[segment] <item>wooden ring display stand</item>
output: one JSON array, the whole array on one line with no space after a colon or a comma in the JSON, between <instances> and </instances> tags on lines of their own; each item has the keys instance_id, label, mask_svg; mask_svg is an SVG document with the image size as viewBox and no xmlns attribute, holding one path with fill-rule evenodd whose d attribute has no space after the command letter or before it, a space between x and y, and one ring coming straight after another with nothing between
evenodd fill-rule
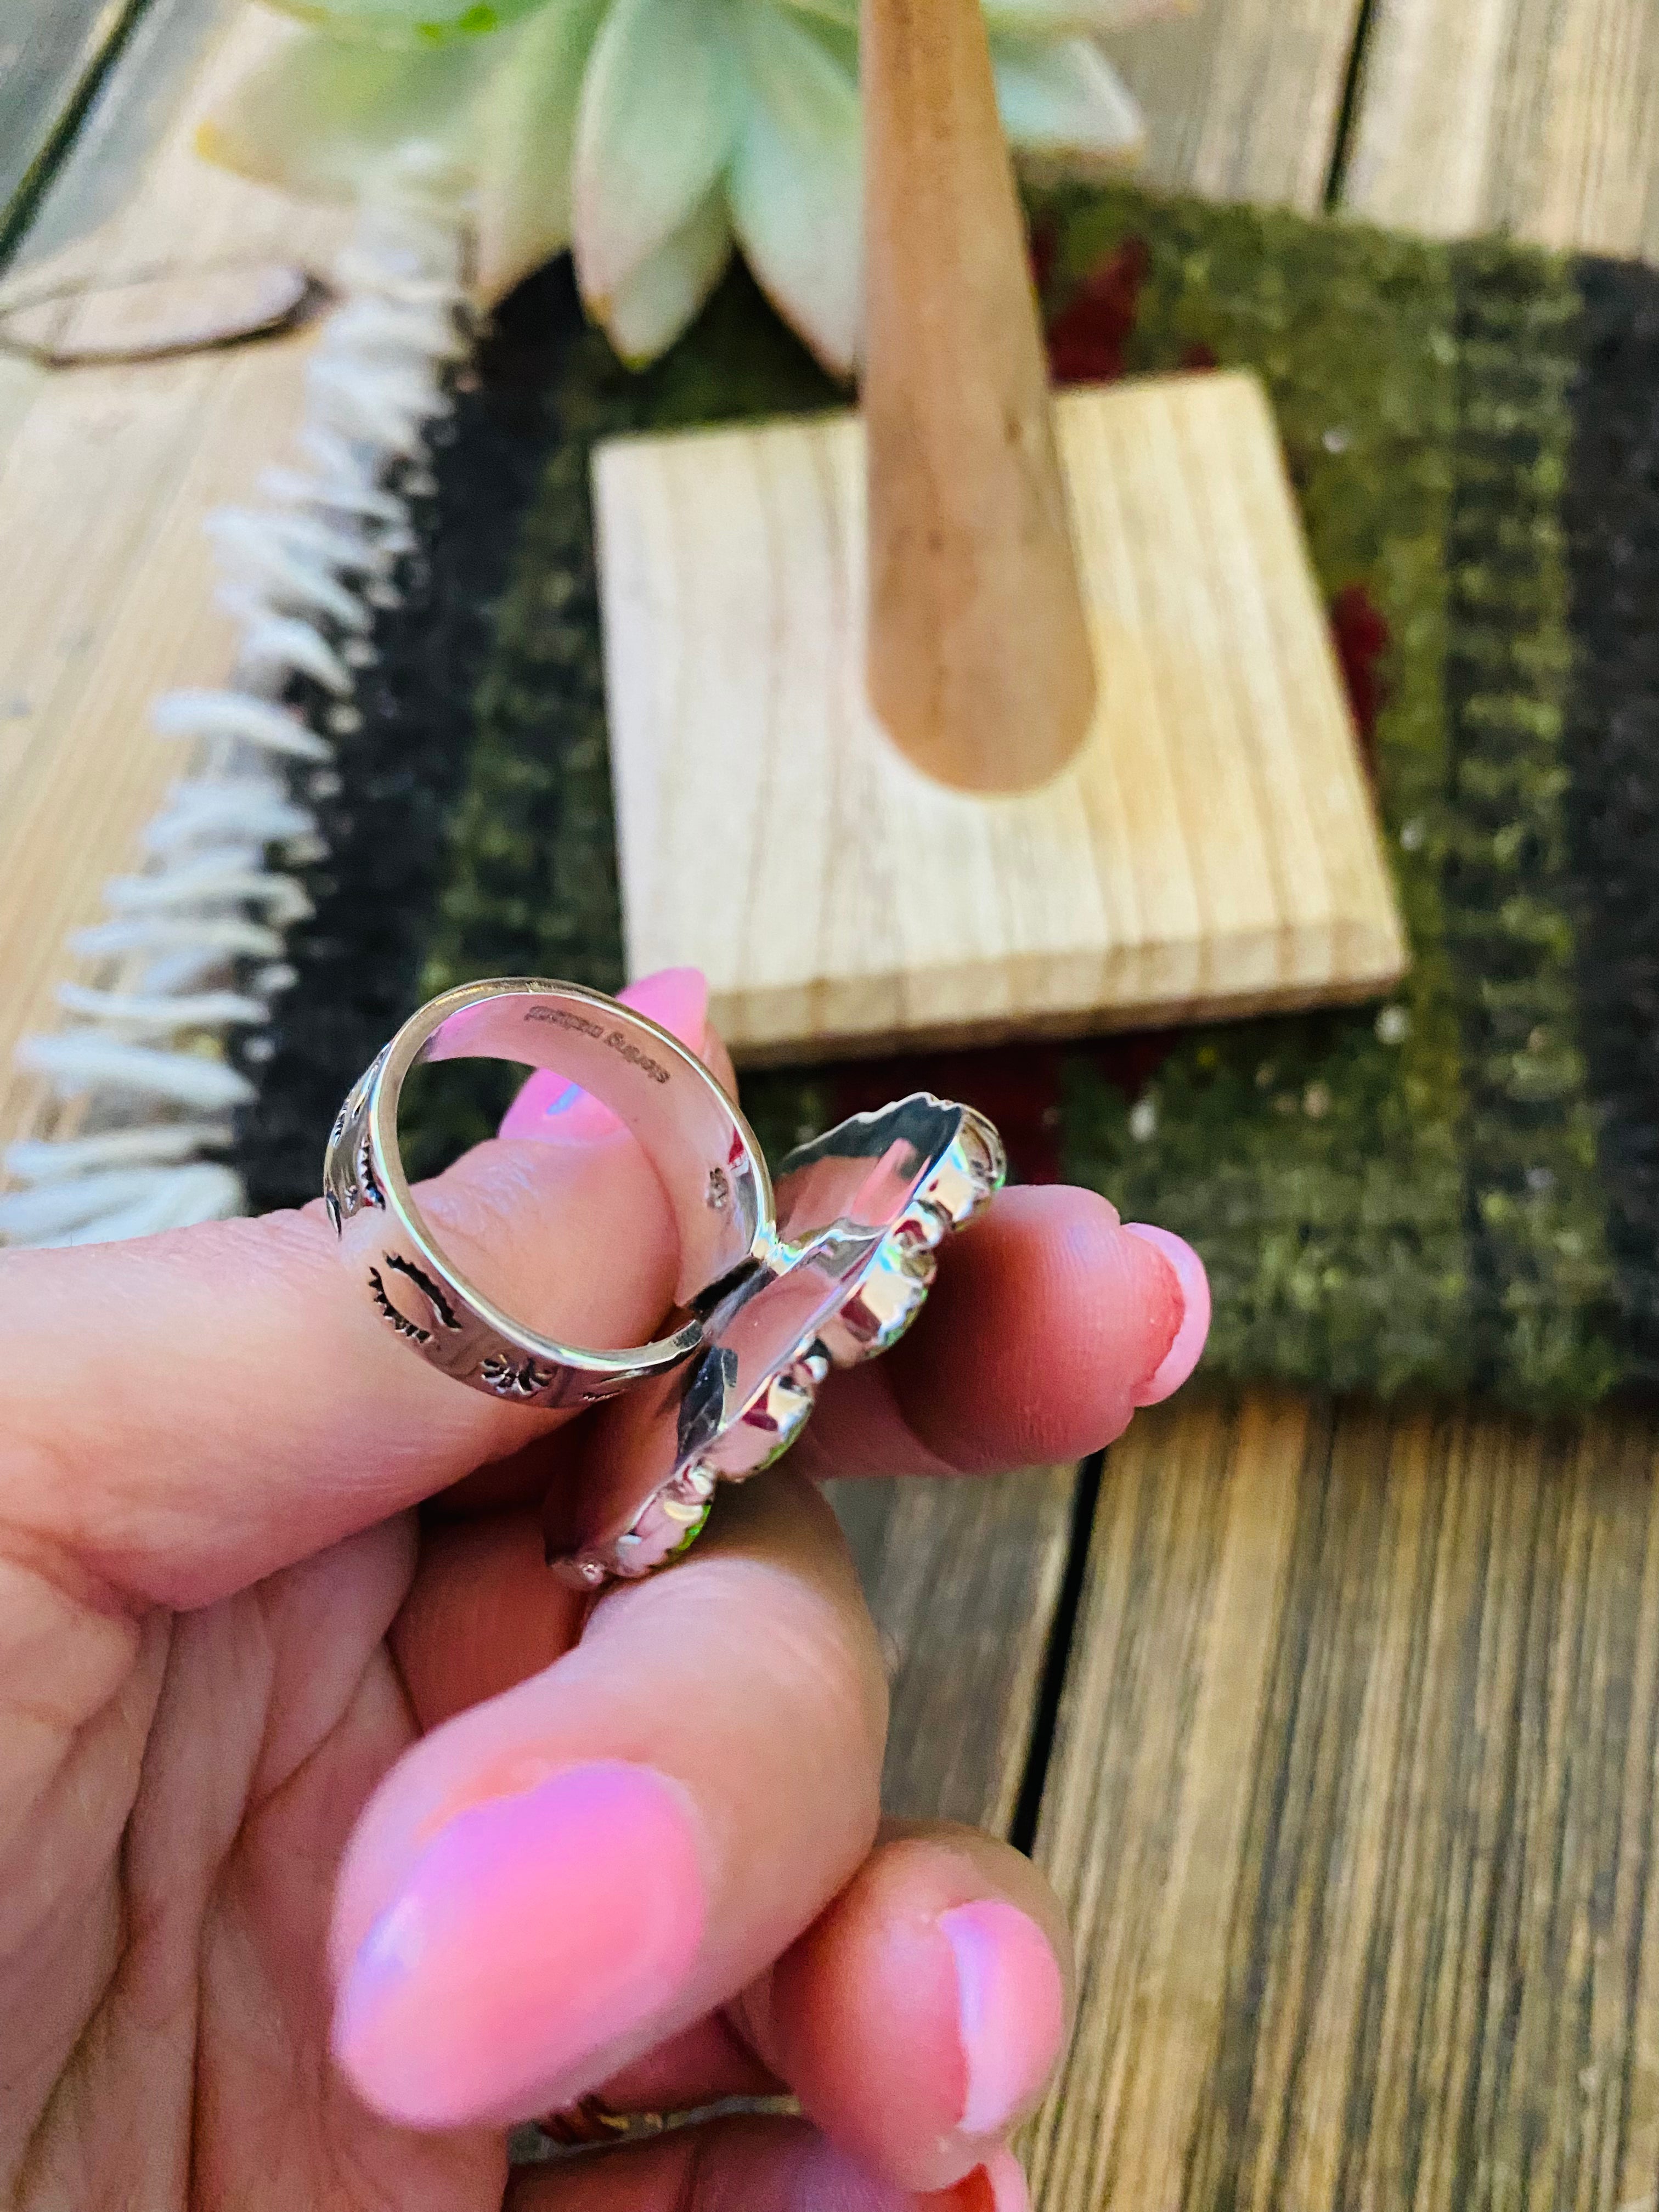
<instances>
[{"instance_id":1,"label":"wooden ring display stand","mask_svg":"<svg viewBox=\"0 0 1659 2212\"><path fill-rule=\"evenodd\" d=\"M1051 404L1018 206L978 0L865 0L866 327L862 415L608 442L594 462L609 702L629 972L692 961L709 975L713 1015L740 1061L794 1060L915 1045L1140 1025L1382 994L1404 970L1404 940L1329 638L1264 392L1245 375L1198 374L1068 392Z\"/></svg>"}]
</instances>

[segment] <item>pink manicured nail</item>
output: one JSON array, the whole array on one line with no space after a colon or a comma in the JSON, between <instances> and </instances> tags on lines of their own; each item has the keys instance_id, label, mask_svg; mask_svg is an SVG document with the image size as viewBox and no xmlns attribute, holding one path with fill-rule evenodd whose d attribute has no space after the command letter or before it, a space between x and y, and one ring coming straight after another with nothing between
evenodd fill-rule
<instances>
[{"instance_id":1,"label":"pink manicured nail","mask_svg":"<svg viewBox=\"0 0 1659 2212\"><path fill-rule=\"evenodd\" d=\"M652 1770L618 1760L571 1766L525 1793L479 1803L453 1818L419 1856L398 1893L369 1929L337 1992L331 2039L337 2060L365 2100L389 2118L416 2127L452 2127L562 2102L594 2087L593 2061L667 2005L686 1977L701 1943L706 1898L691 1807L680 1787Z\"/></svg>"},{"instance_id":2,"label":"pink manicured nail","mask_svg":"<svg viewBox=\"0 0 1659 2212\"><path fill-rule=\"evenodd\" d=\"M1156 1249L1169 1263L1176 1278L1183 1304L1182 1319L1170 1349L1152 1375L1133 1394L1135 1406L1145 1408L1164 1401L1186 1382L1196 1366L1207 1338L1212 1312L1211 1294L1203 1263L1191 1246L1175 1234L1155 1225L1131 1223L1123 1224L1127 1232Z\"/></svg>"},{"instance_id":3,"label":"pink manicured nail","mask_svg":"<svg viewBox=\"0 0 1659 2212\"><path fill-rule=\"evenodd\" d=\"M1037 2097L1059 2053L1064 2033L1065 1998L1061 1972L1047 1937L1031 1919L1005 1901L979 1900L945 1911L938 1920L955 1957L959 2029L967 2086L958 2128L969 2137L1000 2134Z\"/></svg>"},{"instance_id":4,"label":"pink manicured nail","mask_svg":"<svg viewBox=\"0 0 1659 2212\"><path fill-rule=\"evenodd\" d=\"M539 1069L528 1079L505 1115L497 1134L510 1139L526 1138L560 1143L582 1143L614 1133L622 1125L596 1098L555 1073ZM620 1000L659 1024L694 1053L701 1053L706 1034L709 986L703 973L695 967L684 967L656 971L624 988L618 994Z\"/></svg>"}]
</instances>

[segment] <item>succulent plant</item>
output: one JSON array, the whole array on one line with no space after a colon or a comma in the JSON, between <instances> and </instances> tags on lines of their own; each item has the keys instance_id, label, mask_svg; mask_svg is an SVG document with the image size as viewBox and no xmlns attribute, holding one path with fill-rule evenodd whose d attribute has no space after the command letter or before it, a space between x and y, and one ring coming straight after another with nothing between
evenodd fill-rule
<instances>
[{"instance_id":1,"label":"succulent plant","mask_svg":"<svg viewBox=\"0 0 1659 2212\"><path fill-rule=\"evenodd\" d=\"M857 0L287 0L303 24L236 88L203 130L203 150L241 173L307 194L349 198L377 165L404 146L428 145L453 162L473 197L483 295L496 298L548 258L570 245L586 303L626 360L642 364L663 350L691 319L738 247L761 284L827 367L844 374L857 360L861 308L860 108L857 75ZM1016 150L1050 164L1106 165L1132 160L1140 143L1138 111L1097 43L1097 33L1164 10L1170 0L984 0L1004 120Z\"/></svg>"}]
</instances>

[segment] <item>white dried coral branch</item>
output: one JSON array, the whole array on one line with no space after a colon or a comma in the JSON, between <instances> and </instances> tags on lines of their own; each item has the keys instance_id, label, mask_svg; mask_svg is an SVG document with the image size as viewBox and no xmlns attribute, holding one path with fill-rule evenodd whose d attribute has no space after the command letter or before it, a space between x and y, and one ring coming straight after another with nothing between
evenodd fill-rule
<instances>
[{"instance_id":1,"label":"white dried coral branch","mask_svg":"<svg viewBox=\"0 0 1659 2212\"><path fill-rule=\"evenodd\" d=\"M325 789L331 747L282 700L296 673L344 702L374 607L392 599L392 571L415 544L396 470L423 460L429 427L447 408L444 372L465 350L465 202L460 180L439 156L406 149L364 190L356 235L336 274L346 298L328 321L307 373L307 418L298 442L307 467L268 470L259 483L268 507L222 512L210 521L223 579L221 596L244 624L237 668L225 689L174 690L155 703L154 726L194 746L198 757L144 834L151 866L106 885L107 921L78 933L70 948L104 971L97 985L66 983L58 994L72 1025L23 1041L18 1063L46 1078L58 1098L85 1103L79 1134L15 1143L3 1159L16 1188L0 1196L0 1238L33 1247L110 1241L239 1212L245 1197L234 1170L216 1158L232 1136L227 1115L252 1098L253 1085L225 1053L231 1035L260 1030L294 972L282 962L283 931L310 909L291 868L320 849L315 818L289 789L287 772L311 770L311 797Z\"/></svg>"}]
</instances>

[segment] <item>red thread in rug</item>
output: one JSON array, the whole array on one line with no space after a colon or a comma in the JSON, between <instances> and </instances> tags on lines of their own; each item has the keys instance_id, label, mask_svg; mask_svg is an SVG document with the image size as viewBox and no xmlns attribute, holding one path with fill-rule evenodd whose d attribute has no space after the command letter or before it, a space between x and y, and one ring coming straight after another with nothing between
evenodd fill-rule
<instances>
[{"instance_id":1,"label":"red thread in rug","mask_svg":"<svg viewBox=\"0 0 1659 2212\"><path fill-rule=\"evenodd\" d=\"M1151 268L1151 250L1144 238L1131 234L1088 277L1049 325L1048 338L1051 371L1057 384L1114 381L1125 374L1125 350L1139 319L1141 295Z\"/></svg>"},{"instance_id":2,"label":"red thread in rug","mask_svg":"<svg viewBox=\"0 0 1659 2212\"><path fill-rule=\"evenodd\" d=\"M1382 664L1392 641L1391 627L1362 582L1345 586L1337 594L1330 608L1331 629L1344 684L1358 732L1362 760L1373 788L1377 784L1376 737L1377 721L1389 695Z\"/></svg>"}]
</instances>

